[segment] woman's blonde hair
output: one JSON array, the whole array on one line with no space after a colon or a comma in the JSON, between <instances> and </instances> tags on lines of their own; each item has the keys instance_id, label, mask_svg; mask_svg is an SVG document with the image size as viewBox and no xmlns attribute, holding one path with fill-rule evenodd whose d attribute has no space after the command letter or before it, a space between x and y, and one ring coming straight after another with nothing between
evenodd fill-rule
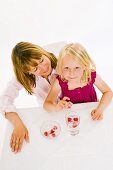
<instances>
[{"instance_id":1,"label":"woman's blonde hair","mask_svg":"<svg viewBox=\"0 0 113 170\"><path fill-rule=\"evenodd\" d=\"M55 55L51 53L48 52L39 46L28 42L18 42L14 48L13 47L12 54L12 60L14 72L18 81L21 83L29 94L33 94L33 87L36 87L36 77L33 75L28 73L29 69L30 66L35 67L37 65L36 60L40 60L42 56L43 55L44 55L50 59L51 63L51 67L55 69L57 64L57 59Z\"/></svg>"},{"instance_id":2,"label":"woman's blonde hair","mask_svg":"<svg viewBox=\"0 0 113 170\"><path fill-rule=\"evenodd\" d=\"M63 49L61 49L58 60L57 64L57 68L56 69L58 74L62 76L62 59L67 55L71 56L69 55L71 55L75 56L75 60L76 58L78 62L83 66L84 70L84 71L81 81L85 83L89 82L88 81L89 78L90 80L91 72L96 70L96 67L93 61L86 50L81 44L77 43L69 43L71 44L67 44L66 47L65 45Z\"/></svg>"}]
</instances>

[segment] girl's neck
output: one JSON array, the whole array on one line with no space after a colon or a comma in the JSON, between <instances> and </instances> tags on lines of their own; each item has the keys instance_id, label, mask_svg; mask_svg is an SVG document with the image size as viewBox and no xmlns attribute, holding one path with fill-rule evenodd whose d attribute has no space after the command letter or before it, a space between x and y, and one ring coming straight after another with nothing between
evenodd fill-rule
<instances>
[{"instance_id":1,"label":"girl's neck","mask_svg":"<svg viewBox=\"0 0 113 170\"><path fill-rule=\"evenodd\" d=\"M68 81L68 85L69 89L73 89L76 88L81 87L81 83L76 81L72 81L74 82L70 81L72 82Z\"/></svg>"},{"instance_id":2,"label":"girl's neck","mask_svg":"<svg viewBox=\"0 0 113 170\"><path fill-rule=\"evenodd\" d=\"M68 81L68 87L70 90L74 90L73 89L81 87L81 88L85 86L86 86L86 84L82 82L80 81L82 80L75 80L77 81L73 80L75 81Z\"/></svg>"}]
</instances>

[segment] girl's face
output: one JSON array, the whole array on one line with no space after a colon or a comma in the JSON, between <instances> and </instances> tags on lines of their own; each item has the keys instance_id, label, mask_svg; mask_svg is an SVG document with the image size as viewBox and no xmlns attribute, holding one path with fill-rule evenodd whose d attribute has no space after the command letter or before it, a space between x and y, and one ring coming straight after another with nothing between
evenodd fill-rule
<instances>
[{"instance_id":1,"label":"girl's face","mask_svg":"<svg viewBox=\"0 0 113 170\"><path fill-rule=\"evenodd\" d=\"M76 56L71 55L67 55L63 58L62 63L62 74L64 78L70 82L75 81L80 81L83 75L84 70L82 66L83 65L78 64L80 63L76 61L78 60L74 57Z\"/></svg>"},{"instance_id":2,"label":"girl's face","mask_svg":"<svg viewBox=\"0 0 113 170\"><path fill-rule=\"evenodd\" d=\"M30 70L29 73L34 75L37 76L41 76L47 78L48 76L51 72L52 71L51 62L49 58L43 55L40 60L35 61L37 62L37 66L34 67L30 66Z\"/></svg>"}]
</instances>

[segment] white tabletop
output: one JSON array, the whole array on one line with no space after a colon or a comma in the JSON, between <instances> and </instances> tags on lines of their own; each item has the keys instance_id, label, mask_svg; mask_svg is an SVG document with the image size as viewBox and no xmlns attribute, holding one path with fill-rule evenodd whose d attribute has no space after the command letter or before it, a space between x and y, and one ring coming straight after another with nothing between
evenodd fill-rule
<instances>
[{"instance_id":1,"label":"white tabletop","mask_svg":"<svg viewBox=\"0 0 113 170\"><path fill-rule=\"evenodd\" d=\"M24 143L21 153L14 154L11 150L9 146L10 137L12 132L12 125L8 122L7 124L1 157L0 170L74 170L112 170L113 168L113 103L111 103L104 113L104 119L101 121L92 121L90 114L92 109L96 107L98 103L94 103L89 103L73 105L72 110L75 110L80 116L80 123L79 127L80 131L78 135L74 136L69 135L66 129L66 125L65 120L66 111L59 112L55 113L48 113L41 108L29 108L17 109L20 115L27 127L29 131L30 140L29 144ZM47 120L54 120L60 123L61 127L61 132L59 136L55 139L50 140L46 139L41 135L40 131L40 127L42 123Z\"/></svg>"}]
</instances>

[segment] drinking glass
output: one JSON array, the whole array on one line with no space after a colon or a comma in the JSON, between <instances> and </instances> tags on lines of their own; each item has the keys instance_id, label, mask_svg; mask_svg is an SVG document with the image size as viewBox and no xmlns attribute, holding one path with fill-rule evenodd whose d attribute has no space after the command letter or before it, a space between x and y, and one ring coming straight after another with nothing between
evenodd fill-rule
<instances>
[{"instance_id":1,"label":"drinking glass","mask_svg":"<svg viewBox=\"0 0 113 170\"><path fill-rule=\"evenodd\" d=\"M66 114L66 119L67 129L69 133L73 136L77 135L79 132L79 128L80 118L78 114L79 113L74 112L76 111L72 111Z\"/></svg>"}]
</instances>

